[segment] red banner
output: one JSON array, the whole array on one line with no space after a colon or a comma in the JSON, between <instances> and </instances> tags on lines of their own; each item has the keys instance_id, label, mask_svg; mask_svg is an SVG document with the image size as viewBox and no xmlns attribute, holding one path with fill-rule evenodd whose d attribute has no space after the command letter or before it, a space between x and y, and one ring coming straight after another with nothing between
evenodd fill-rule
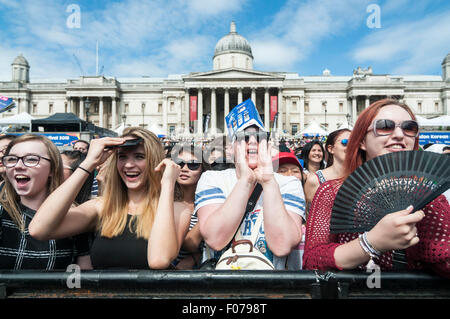
<instances>
[{"instance_id":1,"label":"red banner","mask_svg":"<svg viewBox=\"0 0 450 319\"><path fill-rule=\"evenodd\" d=\"M270 121L273 121L276 113L277 113L277 108L278 96L270 96Z\"/></svg>"},{"instance_id":2,"label":"red banner","mask_svg":"<svg viewBox=\"0 0 450 319\"><path fill-rule=\"evenodd\" d=\"M190 96L190 109L189 107L190 113L190 121L196 121L197 119L197 96Z\"/></svg>"}]
</instances>

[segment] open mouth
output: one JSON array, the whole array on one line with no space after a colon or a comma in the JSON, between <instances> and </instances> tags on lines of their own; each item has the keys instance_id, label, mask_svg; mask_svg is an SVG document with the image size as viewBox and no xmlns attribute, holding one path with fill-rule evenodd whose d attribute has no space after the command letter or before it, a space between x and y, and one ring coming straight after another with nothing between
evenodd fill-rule
<instances>
[{"instance_id":1,"label":"open mouth","mask_svg":"<svg viewBox=\"0 0 450 319\"><path fill-rule=\"evenodd\" d=\"M400 144L396 144L388 146L388 149L397 150L404 150L405 148L405 146Z\"/></svg>"},{"instance_id":2,"label":"open mouth","mask_svg":"<svg viewBox=\"0 0 450 319\"><path fill-rule=\"evenodd\" d=\"M31 180L30 177L23 175L16 175L15 178L16 182L18 186L23 186L25 185Z\"/></svg>"},{"instance_id":3,"label":"open mouth","mask_svg":"<svg viewBox=\"0 0 450 319\"><path fill-rule=\"evenodd\" d=\"M137 179L140 175L140 173L138 172L125 172L124 174L128 180L133 180Z\"/></svg>"}]
</instances>

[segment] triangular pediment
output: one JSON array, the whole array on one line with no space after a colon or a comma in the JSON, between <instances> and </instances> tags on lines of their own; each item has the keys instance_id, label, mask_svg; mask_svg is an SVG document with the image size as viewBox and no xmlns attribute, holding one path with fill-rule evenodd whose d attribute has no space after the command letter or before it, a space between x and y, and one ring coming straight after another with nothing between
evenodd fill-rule
<instances>
[{"instance_id":1,"label":"triangular pediment","mask_svg":"<svg viewBox=\"0 0 450 319\"><path fill-rule=\"evenodd\" d=\"M217 79L238 79L242 80L247 79L275 79L284 80L285 76L282 74L276 73L272 73L250 70L231 68L233 69L229 69L210 71L206 72L192 73L184 77L184 80L188 80L190 79L195 80L206 79L210 80Z\"/></svg>"}]
</instances>

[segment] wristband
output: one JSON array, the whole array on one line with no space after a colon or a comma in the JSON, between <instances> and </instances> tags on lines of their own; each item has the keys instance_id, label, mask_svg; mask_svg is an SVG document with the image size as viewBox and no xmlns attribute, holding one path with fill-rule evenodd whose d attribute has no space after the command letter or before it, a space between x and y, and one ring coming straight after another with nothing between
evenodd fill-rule
<instances>
[{"instance_id":1,"label":"wristband","mask_svg":"<svg viewBox=\"0 0 450 319\"><path fill-rule=\"evenodd\" d=\"M92 173L90 172L86 169L80 166L77 167L82 170L88 174L89 175Z\"/></svg>"}]
</instances>

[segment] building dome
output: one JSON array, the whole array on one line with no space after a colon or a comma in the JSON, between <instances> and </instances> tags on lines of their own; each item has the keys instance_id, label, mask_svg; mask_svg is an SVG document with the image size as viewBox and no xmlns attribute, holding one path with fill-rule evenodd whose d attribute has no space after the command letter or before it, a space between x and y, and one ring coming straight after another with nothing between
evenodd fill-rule
<instances>
[{"instance_id":1,"label":"building dome","mask_svg":"<svg viewBox=\"0 0 450 319\"><path fill-rule=\"evenodd\" d=\"M230 33L220 39L216 45L214 57L222 54L231 53L242 53L247 55L253 59L252 51L249 43L243 36L239 35L236 31L236 26L234 21L232 21L230 27Z\"/></svg>"},{"instance_id":2,"label":"building dome","mask_svg":"<svg viewBox=\"0 0 450 319\"><path fill-rule=\"evenodd\" d=\"M22 54L21 54L15 58L12 64L13 65L19 65L27 67L29 67L29 65L28 61L24 58Z\"/></svg>"}]
</instances>

